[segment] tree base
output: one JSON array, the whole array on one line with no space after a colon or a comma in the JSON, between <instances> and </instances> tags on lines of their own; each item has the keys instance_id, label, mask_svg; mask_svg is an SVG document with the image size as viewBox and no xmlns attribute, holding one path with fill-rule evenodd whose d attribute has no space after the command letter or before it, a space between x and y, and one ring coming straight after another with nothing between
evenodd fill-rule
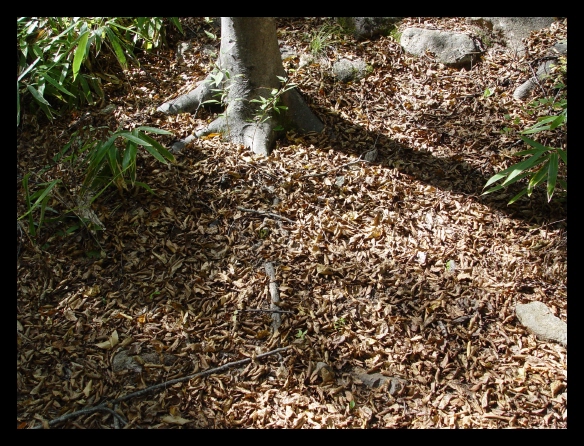
<instances>
[{"instance_id":1,"label":"tree base","mask_svg":"<svg viewBox=\"0 0 584 446\"><path fill-rule=\"evenodd\" d=\"M251 148L254 153L267 156L271 153L271 149L277 136L276 128L282 128L286 130L292 130L302 133L314 132L319 133L323 130L324 125L313 113L297 91L293 88L282 95L282 104L288 108L276 116L270 116L262 122L257 122L250 109L250 98L239 98L228 105L224 113L205 127L196 131L194 136L190 136L173 144L171 150L175 152L179 151L196 138L213 133L220 133L231 142ZM166 114L193 113L195 114L205 101L212 99L212 92L211 84L208 80L212 76L208 76L196 89L175 99L162 104L157 110Z\"/></svg>"}]
</instances>

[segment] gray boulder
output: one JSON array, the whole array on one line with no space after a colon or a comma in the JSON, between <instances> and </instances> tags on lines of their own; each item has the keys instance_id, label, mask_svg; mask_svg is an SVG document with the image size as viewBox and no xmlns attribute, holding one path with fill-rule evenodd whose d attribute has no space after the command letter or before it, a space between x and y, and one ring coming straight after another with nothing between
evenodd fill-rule
<instances>
[{"instance_id":1,"label":"gray boulder","mask_svg":"<svg viewBox=\"0 0 584 446\"><path fill-rule=\"evenodd\" d=\"M428 51L434 54L437 60L445 65L457 68L463 67L469 68L476 59L480 52L476 46L474 40L467 34L417 28L408 28L403 31L400 42L401 45L406 52L418 56L422 56Z\"/></svg>"},{"instance_id":2,"label":"gray boulder","mask_svg":"<svg viewBox=\"0 0 584 446\"><path fill-rule=\"evenodd\" d=\"M513 95L514 99L521 100L526 99L535 88L539 81L552 74L552 68L557 64L559 55L567 55L567 41L563 42L558 42L549 52L549 59L540 64L534 76L526 81L515 90Z\"/></svg>"},{"instance_id":3,"label":"gray boulder","mask_svg":"<svg viewBox=\"0 0 584 446\"><path fill-rule=\"evenodd\" d=\"M364 61L359 59L354 61L346 59L341 59L333 64L332 70L334 75L342 82L347 82L359 80L365 76L366 74L367 67Z\"/></svg>"},{"instance_id":4,"label":"gray boulder","mask_svg":"<svg viewBox=\"0 0 584 446\"><path fill-rule=\"evenodd\" d=\"M548 27L554 22L555 17L470 17L469 22L491 32L496 36L502 38L504 43L510 49L522 53L526 50L521 40L529 36L532 31Z\"/></svg>"},{"instance_id":5,"label":"gray boulder","mask_svg":"<svg viewBox=\"0 0 584 446\"><path fill-rule=\"evenodd\" d=\"M387 35L392 30L394 26L403 17L340 17L336 19L347 31L352 32L355 37L356 38L361 40L371 38L380 35Z\"/></svg>"},{"instance_id":6,"label":"gray boulder","mask_svg":"<svg viewBox=\"0 0 584 446\"><path fill-rule=\"evenodd\" d=\"M567 324L557 317L553 315L550 309L541 302L535 301L527 304L516 304L516 313L517 317L521 323L538 337L544 340L549 340L558 342L567 347Z\"/></svg>"}]
</instances>

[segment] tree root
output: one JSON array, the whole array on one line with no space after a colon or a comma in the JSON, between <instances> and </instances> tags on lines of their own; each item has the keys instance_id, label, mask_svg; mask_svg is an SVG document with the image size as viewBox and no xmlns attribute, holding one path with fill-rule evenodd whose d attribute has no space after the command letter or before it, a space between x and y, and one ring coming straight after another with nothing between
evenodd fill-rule
<instances>
[{"instance_id":1,"label":"tree root","mask_svg":"<svg viewBox=\"0 0 584 446\"><path fill-rule=\"evenodd\" d=\"M110 401L106 401L96 406L86 408L70 413L61 416L48 422L44 422L40 425L32 427L32 429L38 429L50 427L62 422L78 416L89 414L99 411L103 411L111 413L117 421L126 424L125 419L107 405L115 407L119 403L163 389L165 389L175 384L191 380L192 379L204 377L212 374L224 371L230 368L248 364L253 360L257 360L266 357L283 352L293 346L287 346L264 353L258 355L253 358L249 358L224 364L224 365L180 378L178 378L151 386L146 388L115 399Z\"/></svg>"}]
</instances>

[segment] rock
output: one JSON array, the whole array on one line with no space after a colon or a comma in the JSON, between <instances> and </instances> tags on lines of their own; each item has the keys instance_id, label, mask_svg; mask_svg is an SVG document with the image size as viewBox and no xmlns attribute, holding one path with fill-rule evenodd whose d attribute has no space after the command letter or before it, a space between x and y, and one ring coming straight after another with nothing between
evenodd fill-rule
<instances>
[{"instance_id":1,"label":"rock","mask_svg":"<svg viewBox=\"0 0 584 446\"><path fill-rule=\"evenodd\" d=\"M380 373L376 373L368 374L366 370L360 367L354 367L350 374L368 387L373 388L378 388L387 386L389 394L393 396L399 392L406 384L407 382L403 379L395 377L388 377Z\"/></svg>"},{"instance_id":2,"label":"rock","mask_svg":"<svg viewBox=\"0 0 584 446\"><path fill-rule=\"evenodd\" d=\"M387 35L393 28L396 22L400 21L403 17L340 17L336 19L342 27L353 34L359 40L371 38L380 35Z\"/></svg>"},{"instance_id":3,"label":"rock","mask_svg":"<svg viewBox=\"0 0 584 446\"><path fill-rule=\"evenodd\" d=\"M341 59L333 64L332 70L334 75L342 82L347 82L359 80L365 76L367 67L364 61L359 59L354 61L346 59Z\"/></svg>"},{"instance_id":4,"label":"rock","mask_svg":"<svg viewBox=\"0 0 584 446\"><path fill-rule=\"evenodd\" d=\"M508 48L519 53L525 53L525 48L521 40L528 37L532 31L548 27L554 22L555 17L472 17L468 20L474 24L491 31L502 38Z\"/></svg>"},{"instance_id":5,"label":"rock","mask_svg":"<svg viewBox=\"0 0 584 446\"><path fill-rule=\"evenodd\" d=\"M539 65L535 76L533 76L516 89L513 94L514 99L522 100L528 97L531 92L537 85L539 81L543 80L546 76L551 74L553 66L555 66L558 60L556 56L567 55L567 41L559 42L554 45L549 52L549 57L552 57L552 59L547 60Z\"/></svg>"},{"instance_id":6,"label":"rock","mask_svg":"<svg viewBox=\"0 0 584 446\"><path fill-rule=\"evenodd\" d=\"M423 56L428 51L434 54L437 60L445 65L457 68L462 67L469 68L477 58L479 51L475 44L474 40L467 34L417 28L408 28L403 31L400 41L400 44L406 52L418 56Z\"/></svg>"},{"instance_id":7,"label":"rock","mask_svg":"<svg viewBox=\"0 0 584 446\"><path fill-rule=\"evenodd\" d=\"M555 341L560 343L567 347L567 324L552 314L551 310L544 304L537 301L526 304L516 304L516 315L520 322L532 332L541 339Z\"/></svg>"},{"instance_id":8,"label":"rock","mask_svg":"<svg viewBox=\"0 0 584 446\"><path fill-rule=\"evenodd\" d=\"M173 364L177 360L176 356L170 354L144 353L137 355L131 355L128 351L122 350L116 354L112 361L112 369L116 374L125 370L129 370L138 373L143 372L143 364L163 364L168 366Z\"/></svg>"}]
</instances>

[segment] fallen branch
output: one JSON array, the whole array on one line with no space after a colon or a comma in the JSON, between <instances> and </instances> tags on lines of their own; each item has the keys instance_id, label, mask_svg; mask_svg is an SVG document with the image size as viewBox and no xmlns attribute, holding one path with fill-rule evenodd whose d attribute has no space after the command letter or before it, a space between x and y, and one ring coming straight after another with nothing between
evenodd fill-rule
<instances>
[{"instance_id":1,"label":"fallen branch","mask_svg":"<svg viewBox=\"0 0 584 446\"><path fill-rule=\"evenodd\" d=\"M278 330L281 324L281 318L279 313L280 309L278 305L280 302L278 286L275 275L275 270L273 264L270 262L266 262L264 266L266 273L270 281L269 284L269 289L271 300L271 310L274 310L272 314L272 328L275 333Z\"/></svg>"},{"instance_id":2,"label":"fallen branch","mask_svg":"<svg viewBox=\"0 0 584 446\"><path fill-rule=\"evenodd\" d=\"M279 215L270 212L254 210L241 207L237 207L237 209L242 211L255 213L266 216L274 218L283 220L293 224L297 223L295 221Z\"/></svg>"},{"instance_id":3,"label":"fallen branch","mask_svg":"<svg viewBox=\"0 0 584 446\"><path fill-rule=\"evenodd\" d=\"M287 310L267 309L243 309L238 311L255 312L267 312L271 313L290 314L296 314L292 311Z\"/></svg>"},{"instance_id":4,"label":"fallen branch","mask_svg":"<svg viewBox=\"0 0 584 446\"><path fill-rule=\"evenodd\" d=\"M256 360L282 352L293 346L287 346L257 355L253 358L249 358L224 364L224 365L183 377L157 384L115 399L111 401L102 403L96 406L86 408L70 413L61 416L48 422L48 426L50 427L67 420L82 415L90 414L99 411L103 411L111 413L115 418L125 423L127 422L110 408L106 406L108 404L114 406L124 401L151 393L158 390L167 388L175 384L206 376L249 363L253 360ZM41 424L31 429L40 429L44 426Z\"/></svg>"}]
</instances>

